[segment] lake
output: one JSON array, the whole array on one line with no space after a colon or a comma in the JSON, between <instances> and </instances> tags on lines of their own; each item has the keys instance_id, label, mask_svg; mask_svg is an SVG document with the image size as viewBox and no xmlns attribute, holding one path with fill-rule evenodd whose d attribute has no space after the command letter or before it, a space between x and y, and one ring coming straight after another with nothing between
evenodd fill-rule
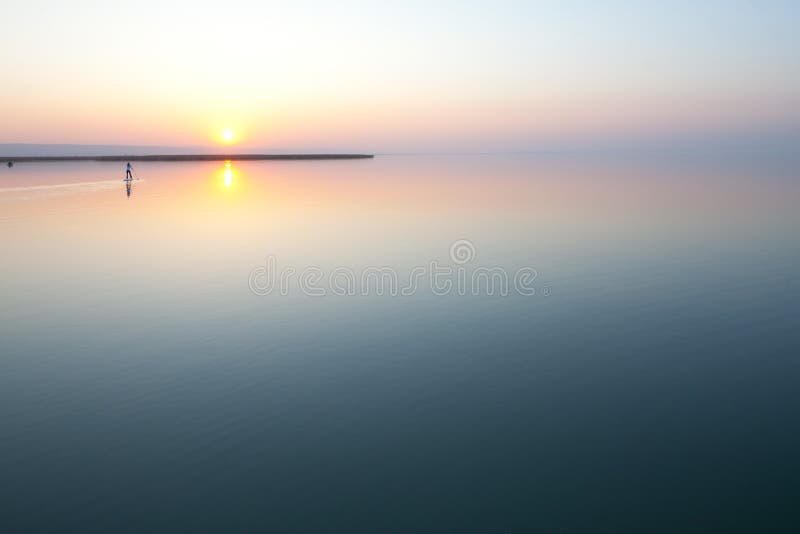
<instances>
[{"instance_id":1,"label":"lake","mask_svg":"<svg viewBox=\"0 0 800 534\"><path fill-rule=\"evenodd\" d=\"M790 531L798 528L800 469L800 282L800 166L796 161L760 156L641 156L543 154L464 156L377 156L373 161L137 163L135 182L123 182L123 163L28 163L0 170L0 530L152 531L585 532Z\"/></svg>"}]
</instances>

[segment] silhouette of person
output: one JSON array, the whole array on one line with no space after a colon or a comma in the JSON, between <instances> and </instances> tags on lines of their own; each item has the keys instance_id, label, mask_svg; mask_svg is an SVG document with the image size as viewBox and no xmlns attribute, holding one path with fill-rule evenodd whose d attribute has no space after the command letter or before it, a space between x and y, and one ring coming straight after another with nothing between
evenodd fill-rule
<instances>
[{"instance_id":1,"label":"silhouette of person","mask_svg":"<svg viewBox=\"0 0 800 534\"><path fill-rule=\"evenodd\" d=\"M130 162L127 163L126 172L126 179L132 179L132 167Z\"/></svg>"}]
</instances>

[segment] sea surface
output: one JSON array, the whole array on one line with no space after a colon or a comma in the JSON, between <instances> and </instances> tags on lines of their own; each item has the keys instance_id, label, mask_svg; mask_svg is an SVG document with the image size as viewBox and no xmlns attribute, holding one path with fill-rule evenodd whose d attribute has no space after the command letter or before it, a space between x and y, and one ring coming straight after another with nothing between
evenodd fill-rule
<instances>
[{"instance_id":1,"label":"sea surface","mask_svg":"<svg viewBox=\"0 0 800 534\"><path fill-rule=\"evenodd\" d=\"M165 532L712 532L788 532L800 529L800 164L763 155L610 157L602 155L541 154L466 156L377 156L373 161L137 163L134 182L123 182L124 163L28 163L0 170L0 531Z\"/></svg>"}]
</instances>

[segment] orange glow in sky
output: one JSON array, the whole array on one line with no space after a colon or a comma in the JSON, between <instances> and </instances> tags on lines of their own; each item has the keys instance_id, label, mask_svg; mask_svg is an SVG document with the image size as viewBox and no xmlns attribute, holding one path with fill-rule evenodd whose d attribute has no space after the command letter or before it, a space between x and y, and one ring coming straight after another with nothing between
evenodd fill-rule
<instances>
[{"instance_id":1,"label":"orange glow in sky","mask_svg":"<svg viewBox=\"0 0 800 534\"><path fill-rule=\"evenodd\" d=\"M567 9L562 2L516 2L502 8L487 0L455 8L451 2L414 6L361 2L314 6L265 0L258 3L230 0L225 9L248 14L237 20L235 38L207 39L220 31L217 9L195 5L190 18L181 2L120 0L99 10L94 3L36 2L14 2L3 11L3 29L0 33L0 70L3 74L0 143L29 143L184 146L235 145L236 150L269 149L354 151L527 150L589 138L639 137L644 134L745 130L757 133L768 126L790 131L800 123L800 79L797 68L796 29L800 3L789 0L769 0L770 9L746 2L716 1L670 7L651 2L576 3ZM417 28L411 43L404 28ZM148 39L129 38L146 30Z\"/></svg>"}]
</instances>

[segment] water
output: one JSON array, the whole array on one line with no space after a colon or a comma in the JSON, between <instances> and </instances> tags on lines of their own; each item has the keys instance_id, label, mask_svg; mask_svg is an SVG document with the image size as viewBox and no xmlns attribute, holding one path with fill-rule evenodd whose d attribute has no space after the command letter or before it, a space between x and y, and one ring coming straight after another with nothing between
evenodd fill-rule
<instances>
[{"instance_id":1,"label":"water","mask_svg":"<svg viewBox=\"0 0 800 534\"><path fill-rule=\"evenodd\" d=\"M22 164L0 171L0 529L111 531L188 530L565 532L791 530L800 519L796 501L800 472L800 350L797 268L800 263L798 165L768 160L540 156L382 157L367 162L140 163L128 197L121 165L112 163ZM359 275L368 267L391 267L404 285L416 266L490 267L535 269L534 295L489 295L482 289L436 295L424 277L413 295L307 296L295 276L285 294L256 295L248 281L273 256L278 269L316 267L326 275L341 267ZM461 265L450 257L451 244L464 239L476 254Z\"/></svg>"}]
</instances>

